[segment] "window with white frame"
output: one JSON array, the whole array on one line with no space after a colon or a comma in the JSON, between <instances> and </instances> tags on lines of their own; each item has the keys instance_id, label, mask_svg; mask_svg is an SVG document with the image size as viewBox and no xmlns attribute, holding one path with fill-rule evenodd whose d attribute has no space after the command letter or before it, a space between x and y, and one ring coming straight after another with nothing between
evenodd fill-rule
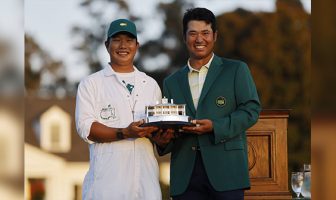
<instances>
[{"instance_id":1,"label":"window with white frame","mask_svg":"<svg viewBox=\"0 0 336 200\"><path fill-rule=\"evenodd\" d=\"M71 148L71 119L70 115L58 106L53 106L46 111L46 112L41 115L40 122L41 131L40 136L41 147L46 150L53 152L57 152L62 153L69 152Z\"/></svg>"},{"instance_id":2,"label":"window with white frame","mask_svg":"<svg viewBox=\"0 0 336 200\"><path fill-rule=\"evenodd\" d=\"M82 200L82 185L77 184L75 185L74 186L74 200Z\"/></svg>"},{"instance_id":3,"label":"window with white frame","mask_svg":"<svg viewBox=\"0 0 336 200\"><path fill-rule=\"evenodd\" d=\"M54 149L59 149L61 145L60 130L60 124L56 122L57 123L52 123L50 126L50 138L51 148Z\"/></svg>"}]
</instances>

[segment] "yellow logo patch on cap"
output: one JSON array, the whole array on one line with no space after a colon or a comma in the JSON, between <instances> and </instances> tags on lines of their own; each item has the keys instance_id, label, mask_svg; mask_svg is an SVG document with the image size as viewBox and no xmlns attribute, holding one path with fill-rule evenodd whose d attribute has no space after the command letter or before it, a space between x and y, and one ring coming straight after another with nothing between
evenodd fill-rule
<instances>
[{"instance_id":1,"label":"yellow logo patch on cap","mask_svg":"<svg viewBox=\"0 0 336 200\"><path fill-rule=\"evenodd\" d=\"M127 26L127 23L120 23L120 26Z\"/></svg>"}]
</instances>

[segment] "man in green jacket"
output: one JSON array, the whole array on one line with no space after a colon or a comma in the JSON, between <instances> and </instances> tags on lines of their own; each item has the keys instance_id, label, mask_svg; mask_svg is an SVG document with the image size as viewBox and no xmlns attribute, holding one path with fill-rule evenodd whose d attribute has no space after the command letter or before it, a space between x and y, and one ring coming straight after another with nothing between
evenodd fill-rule
<instances>
[{"instance_id":1,"label":"man in green jacket","mask_svg":"<svg viewBox=\"0 0 336 200\"><path fill-rule=\"evenodd\" d=\"M163 155L171 152L170 193L174 200L199 200L220 199L224 200L233 199L244 199L244 190L250 188L248 165L246 134L246 130L257 122L261 108L256 88L254 82L247 65L241 61L222 58L215 55L213 51L217 36L215 15L209 10L204 8L194 8L186 11L183 20L183 36L190 56L186 66L164 80L163 89L164 96L169 99L173 99L175 104L186 104L186 113L194 119L195 127L183 127L184 132L178 137L173 139L171 131L158 135L153 138L157 143L159 154Z\"/></svg>"}]
</instances>

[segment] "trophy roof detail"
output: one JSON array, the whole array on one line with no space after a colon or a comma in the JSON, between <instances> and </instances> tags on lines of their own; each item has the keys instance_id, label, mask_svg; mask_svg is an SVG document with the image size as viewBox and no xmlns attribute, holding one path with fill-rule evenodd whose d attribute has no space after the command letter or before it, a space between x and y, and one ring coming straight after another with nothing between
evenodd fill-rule
<instances>
[{"instance_id":1,"label":"trophy roof detail","mask_svg":"<svg viewBox=\"0 0 336 200\"><path fill-rule=\"evenodd\" d=\"M186 115L185 108L185 104L174 104L172 98L170 104L168 100L165 96L161 101L161 104L158 104L150 106L146 106L146 115L147 117L154 116L184 116Z\"/></svg>"},{"instance_id":2,"label":"trophy roof detail","mask_svg":"<svg viewBox=\"0 0 336 200\"><path fill-rule=\"evenodd\" d=\"M185 105L183 104L174 104L174 102L172 98L169 103L169 100L165 97L164 96L161 100L161 103L157 102L156 105L153 106L166 105Z\"/></svg>"}]
</instances>

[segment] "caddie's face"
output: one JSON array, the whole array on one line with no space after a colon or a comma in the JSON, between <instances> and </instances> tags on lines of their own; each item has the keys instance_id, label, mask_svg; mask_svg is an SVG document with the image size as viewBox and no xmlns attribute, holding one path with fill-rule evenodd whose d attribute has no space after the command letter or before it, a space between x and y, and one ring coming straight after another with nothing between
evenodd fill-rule
<instances>
[{"instance_id":1,"label":"caddie's face","mask_svg":"<svg viewBox=\"0 0 336 200\"><path fill-rule=\"evenodd\" d=\"M211 27L211 24L206 24L206 22L204 21L192 20L188 22L188 29L187 27L185 42L188 49L189 53L191 59L198 59L196 60L211 58L212 54L217 36L217 32L214 33Z\"/></svg>"},{"instance_id":2,"label":"caddie's face","mask_svg":"<svg viewBox=\"0 0 336 200\"><path fill-rule=\"evenodd\" d=\"M119 33L110 38L109 44L107 47L108 52L110 55L110 60L113 66L133 66L133 61L137 50L139 45L136 39L127 34L123 33Z\"/></svg>"}]
</instances>

